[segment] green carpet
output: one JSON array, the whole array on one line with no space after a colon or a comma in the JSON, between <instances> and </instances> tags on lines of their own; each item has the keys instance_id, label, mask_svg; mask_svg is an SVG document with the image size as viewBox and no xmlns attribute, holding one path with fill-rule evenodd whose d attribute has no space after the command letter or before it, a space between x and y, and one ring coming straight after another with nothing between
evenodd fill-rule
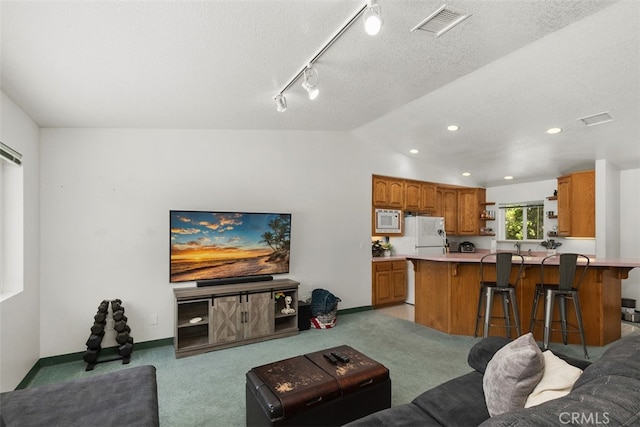
<instances>
[{"instance_id":1,"label":"green carpet","mask_svg":"<svg viewBox=\"0 0 640 427\"><path fill-rule=\"evenodd\" d=\"M334 329L301 331L297 336L231 348L175 360L173 346L167 346L133 351L130 364L124 365L118 361L98 364L93 371L85 372L86 363L80 361L44 367L36 375L28 387L90 376L130 367L151 364L157 368L160 420L162 427L211 426L245 426L245 374L253 367L306 353L344 344L349 345L389 368L392 381L392 406L407 403L424 391L471 370L466 361L469 349L479 340L473 337L451 336L374 310L362 312L338 315L337 325ZM550 348L577 358L582 357L582 346L554 344ZM591 359L596 360L607 347L588 347Z\"/></svg>"}]
</instances>

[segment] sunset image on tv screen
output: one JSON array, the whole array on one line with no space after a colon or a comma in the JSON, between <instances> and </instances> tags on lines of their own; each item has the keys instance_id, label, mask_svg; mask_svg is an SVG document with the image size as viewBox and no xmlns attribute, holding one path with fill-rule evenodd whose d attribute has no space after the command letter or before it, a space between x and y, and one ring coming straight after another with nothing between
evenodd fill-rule
<instances>
[{"instance_id":1,"label":"sunset image on tv screen","mask_svg":"<svg viewBox=\"0 0 640 427\"><path fill-rule=\"evenodd\" d=\"M235 277L289 273L291 214L176 211L170 211L170 282L199 281Z\"/></svg>"}]
</instances>

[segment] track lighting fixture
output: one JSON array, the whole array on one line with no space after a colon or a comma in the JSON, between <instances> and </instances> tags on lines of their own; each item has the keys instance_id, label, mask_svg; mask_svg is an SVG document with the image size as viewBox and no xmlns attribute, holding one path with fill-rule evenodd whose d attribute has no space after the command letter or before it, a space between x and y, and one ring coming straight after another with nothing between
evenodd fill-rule
<instances>
[{"instance_id":1,"label":"track lighting fixture","mask_svg":"<svg viewBox=\"0 0 640 427\"><path fill-rule=\"evenodd\" d=\"M304 72L304 81L301 86L308 92L309 99L314 100L319 95L319 90L317 86L318 82L318 74L316 69L309 65Z\"/></svg>"},{"instance_id":2,"label":"track lighting fixture","mask_svg":"<svg viewBox=\"0 0 640 427\"><path fill-rule=\"evenodd\" d=\"M380 13L380 6L377 4L373 4L372 0L368 0L368 5L364 13L364 21L365 31L370 35L376 35L380 30L382 25L382 21Z\"/></svg>"},{"instance_id":3,"label":"track lighting fixture","mask_svg":"<svg viewBox=\"0 0 640 427\"><path fill-rule=\"evenodd\" d=\"M277 112L282 112L286 111L287 107L286 99L283 94L278 94L275 98L276 102Z\"/></svg>"},{"instance_id":4,"label":"track lighting fixture","mask_svg":"<svg viewBox=\"0 0 640 427\"><path fill-rule=\"evenodd\" d=\"M373 3L374 0L367 0L325 44L321 48L307 63L298 73L294 75L282 89L275 96L277 111L282 112L287 109L286 100L284 93L299 79L304 76L304 80L302 86L308 93L310 99L314 99L319 95L318 82L318 75L313 65L325 52L357 19L363 16L366 32L371 35L377 34L381 28L382 22L379 5Z\"/></svg>"}]
</instances>

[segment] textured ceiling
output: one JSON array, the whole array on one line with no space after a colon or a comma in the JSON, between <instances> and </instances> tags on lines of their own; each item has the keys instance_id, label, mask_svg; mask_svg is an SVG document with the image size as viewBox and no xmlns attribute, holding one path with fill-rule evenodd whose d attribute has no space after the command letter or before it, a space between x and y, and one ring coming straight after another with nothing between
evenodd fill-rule
<instances>
[{"instance_id":1,"label":"textured ceiling","mask_svg":"<svg viewBox=\"0 0 640 427\"><path fill-rule=\"evenodd\" d=\"M361 0L159 1L1 1L0 6L2 34L2 89L42 127L267 129L326 130L352 131L372 144L390 146L406 155L411 147L421 150L415 157L445 165L455 172L470 171L475 181L487 186L502 183L502 175L511 174L518 180L548 179L584 166L591 167L596 159L607 159L623 168L640 166L640 42L640 3L632 0L542 0L496 1L464 0L446 3L473 16L441 37L410 29L442 5L441 1L379 0L385 25L374 38L365 34L359 20L317 61L321 93L316 101L309 101L298 82L285 92L289 109L284 113L276 112L273 97L365 1ZM575 119L609 110L614 122L587 128ZM556 136L543 133L552 125L565 129ZM462 126L455 134L444 130L450 122Z\"/></svg>"}]
</instances>

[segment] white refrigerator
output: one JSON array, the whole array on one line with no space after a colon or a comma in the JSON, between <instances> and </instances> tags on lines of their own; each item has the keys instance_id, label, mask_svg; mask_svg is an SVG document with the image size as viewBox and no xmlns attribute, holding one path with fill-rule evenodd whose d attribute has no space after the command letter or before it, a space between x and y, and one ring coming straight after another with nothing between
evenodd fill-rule
<instances>
[{"instance_id":1,"label":"white refrigerator","mask_svg":"<svg viewBox=\"0 0 640 427\"><path fill-rule=\"evenodd\" d=\"M404 218L404 235L399 237L390 237L389 240L396 255L435 255L446 254L446 235L444 222L444 218L440 217L416 216L408 216ZM410 304L415 304L415 275L412 262L407 261L407 279L408 285L406 302Z\"/></svg>"}]
</instances>

